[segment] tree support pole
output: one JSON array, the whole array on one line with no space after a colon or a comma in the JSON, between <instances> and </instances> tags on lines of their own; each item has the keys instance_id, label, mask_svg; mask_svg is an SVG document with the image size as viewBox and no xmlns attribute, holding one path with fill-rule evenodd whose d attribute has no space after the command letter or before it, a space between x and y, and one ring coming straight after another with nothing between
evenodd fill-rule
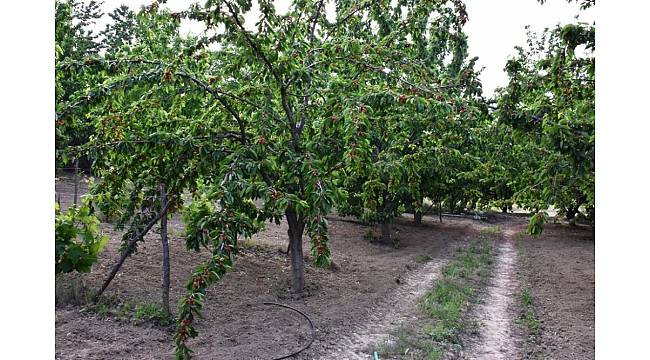
<instances>
[{"instance_id":1,"label":"tree support pole","mask_svg":"<svg viewBox=\"0 0 650 360\"><path fill-rule=\"evenodd\" d=\"M78 176L79 170L78 161L78 160L75 156L74 163L74 195L73 202L75 206L78 204L78 185L79 181Z\"/></svg>"},{"instance_id":2,"label":"tree support pole","mask_svg":"<svg viewBox=\"0 0 650 360\"><path fill-rule=\"evenodd\" d=\"M171 203L172 202L168 202L160 213L147 224L143 230L135 236L130 239L127 247L114 266L109 275L104 282L101 288L93 298L93 302L96 302L111 282L121 267L128 256L130 255L134 248L136 243L143 238L154 225L160 220L162 216L168 209Z\"/></svg>"},{"instance_id":3,"label":"tree support pole","mask_svg":"<svg viewBox=\"0 0 650 360\"><path fill-rule=\"evenodd\" d=\"M169 297L170 283L170 268L169 249L167 227L167 204L165 184L161 182L160 187L161 213L162 215L160 219L163 260L162 269L162 305L163 309L167 315L170 315Z\"/></svg>"}]
</instances>

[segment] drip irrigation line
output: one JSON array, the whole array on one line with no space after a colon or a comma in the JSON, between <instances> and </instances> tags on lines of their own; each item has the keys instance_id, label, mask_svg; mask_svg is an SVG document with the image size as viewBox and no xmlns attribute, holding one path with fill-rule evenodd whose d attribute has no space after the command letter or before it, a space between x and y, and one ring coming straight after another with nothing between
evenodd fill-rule
<instances>
[{"instance_id":1,"label":"drip irrigation line","mask_svg":"<svg viewBox=\"0 0 650 360\"><path fill-rule=\"evenodd\" d=\"M263 305L271 305L286 308L298 313L304 317L308 322L310 326L311 334L311 339L304 347L297 351L285 356L273 358L272 360L280 360L290 358L297 355L307 349L311 346L315 339L315 329L312 320L303 312L290 306L282 304L271 302L264 302Z\"/></svg>"}]
</instances>

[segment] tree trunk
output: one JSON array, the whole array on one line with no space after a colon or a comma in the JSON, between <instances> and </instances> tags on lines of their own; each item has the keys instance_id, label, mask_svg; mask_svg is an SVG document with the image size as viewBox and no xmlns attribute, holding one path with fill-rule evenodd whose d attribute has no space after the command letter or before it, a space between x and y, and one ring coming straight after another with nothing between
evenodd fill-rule
<instances>
[{"instance_id":1,"label":"tree trunk","mask_svg":"<svg viewBox=\"0 0 650 360\"><path fill-rule=\"evenodd\" d=\"M439 214L439 222L442 222L442 202L439 202L438 212Z\"/></svg>"},{"instance_id":2,"label":"tree trunk","mask_svg":"<svg viewBox=\"0 0 650 360\"><path fill-rule=\"evenodd\" d=\"M392 233L392 217L391 217L383 221L381 227L381 231L382 235L381 238L381 242L385 244L392 244L391 231Z\"/></svg>"},{"instance_id":3,"label":"tree trunk","mask_svg":"<svg viewBox=\"0 0 650 360\"><path fill-rule=\"evenodd\" d=\"M576 225L576 215L578 214L579 210L579 205L574 207L566 209L566 218L569 223L569 225L574 226Z\"/></svg>"},{"instance_id":4,"label":"tree trunk","mask_svg":"<svg viewBox=\"0 0 650 360\"><path fill-rule=\"evenodd\" d=\"M575 217L577 213L577 209L575 208L569 208L566 212L566 219L569 221L573 220Z\"/></svg>"},{"instance_id":5,"label":"tree trunk","mask_svg":"<svg viewBox=\"0 0 650 360\"><path fill-rule=\"evenodd\" d=\"M169 249L167 231L167 215L165 210L160 220L161 232L160 230L161 236L163 259L162 270L163 270L162 281L162 305L163 309L167 315L170 315L169 297L170 283L170 268ZM160 184L161 208L164 209L167 204L165 185Z\"/></svg>"},{"instance_id":6,"label":"tree trunk","mask_svg":"<svg viewBox=\"0 0 650 360\"><path fill-rule=\"evenodd\" d=\"M292 292L295 294L302 294L304 287L304 262L302 244L302 238L304 227L304 220L302 216L297 215L294 211L287 209L286 213L285 213L289 227L288 233L289 237L289 245L291 258L292 272Z\"/></svg>"},{"instance_id":7,"label":"tree trunk","mask_svg":"<svg viewBox=\"0 0 650 360\"><path fill-rule=\"evenodd\" d=\"M417 210L419 211L415 211L414 216L414 224L418 226L422 224L422 218L423 214L422 214L421 210Z\"/></svg>"},{"instance_id":8,"label":"tree trunk","mask_svg":"<svg viewBox=\"0 0 650 360\"><path fill-rule=\"evenodd\" d=\"M423 200L421 197L419 200L419 207L418 209L414 211L414 224L418 226L422 224L422 212Z\"/></svg>"},{"instance_id":9,"label":"tree trunk","mask_svg":"<svg viewBox=\"0 0 650 360\"><path fill-rule=\"evenodd\" d=\"M502 210L502 214L503 212L504 214L508 212L508 206L506 205L504 206L503 206L501 210Z\"/></svg>"}]
</instances>

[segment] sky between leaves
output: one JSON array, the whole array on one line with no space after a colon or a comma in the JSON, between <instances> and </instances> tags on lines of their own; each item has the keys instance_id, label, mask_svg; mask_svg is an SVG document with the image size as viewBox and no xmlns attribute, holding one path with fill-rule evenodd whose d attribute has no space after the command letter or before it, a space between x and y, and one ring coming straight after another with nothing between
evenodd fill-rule
<instances>
[{"instance_id":1,"label":"sky between leaves","mask_svg":"<svg viewBox=\"0 0 650 360\"><path fill-rule=\"evenodd\" d=\"M526 41L525 25L530 25L532 31L541 32L546 27L553 27L556 23L564 24L575 21L575 16L579 15L578 21L591 23L595 22L595 7L583 11L579 11L579 5L575 3L568 4L565 0L549 0L542 6L535 0L465 0L470 21L465 25L465 31L468 36L470 57L478 56L477 68L484 68L481 78L485 97L491 97L497 87L507 85L507 76L503 70L508 56L515 54L514 46L523 46ZM104 0L103 11L108 13L125 2L133 9L150 4L153 0ZM173 11L183 11L196 0L169 0L164 6ZM184 21L181 26L182 33L199 33L203 31L202 24L196 22ZM259 9L255 4L253 8L245 17L247 27L253 29L256 21L259 17ZM279 14L285 13L291 4L290 0L274 1ZM110 19L106 14L103 19L97 24L95 33L100 31ZM334 20L333 8L331 3L326 12L328 19Z\"/></svg>"}]
</instances>

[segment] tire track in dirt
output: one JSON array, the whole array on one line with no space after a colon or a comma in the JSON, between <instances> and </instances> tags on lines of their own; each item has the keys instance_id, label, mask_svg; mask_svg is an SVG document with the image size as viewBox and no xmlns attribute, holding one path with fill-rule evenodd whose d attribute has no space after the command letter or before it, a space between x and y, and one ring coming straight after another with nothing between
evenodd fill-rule
<instances>
[{"instance_id":1,"label":"tire track in dirt","mask_svg":"<svg viewBox=\"0 0 650 360\"><path fill-rule=\"evenodd\" d=\"M514 327L514 317L512 309L516 296L517 287L516 268L516 262L517 252L513 245L513 236L520 231L516 226L504 229L503 240L497 245L497 257L492 280L485 290L485 296L474 312L473 319L480 323L479 336L467 346L463 353L462 358L470 360L479 359L488 359L492 360L517 358L518 352Z\"/></svg>"},{"instance_id":2,"label":"tire track in dirt","mask_svg":"<svg viewBox=\"0 0 650 360\"><path fill-rule=\"evenodd\" d=\"M337 343L336 348L330 350L327 355L323 355L320 359L329 360L338 360L342 359L351 360L368 360L373 353L368 351L368 347L382 342L388 339L391 333L403 323L416 318L417 302L431 287L433 282L440 274L442 269L448 261L447 259L435 259L426 263L402 280L403 284L386 296L386 300L381 303L371 312L372 314L365 322L358 324L346 334L342 334Z\"/></svg>"}]
</instances>

